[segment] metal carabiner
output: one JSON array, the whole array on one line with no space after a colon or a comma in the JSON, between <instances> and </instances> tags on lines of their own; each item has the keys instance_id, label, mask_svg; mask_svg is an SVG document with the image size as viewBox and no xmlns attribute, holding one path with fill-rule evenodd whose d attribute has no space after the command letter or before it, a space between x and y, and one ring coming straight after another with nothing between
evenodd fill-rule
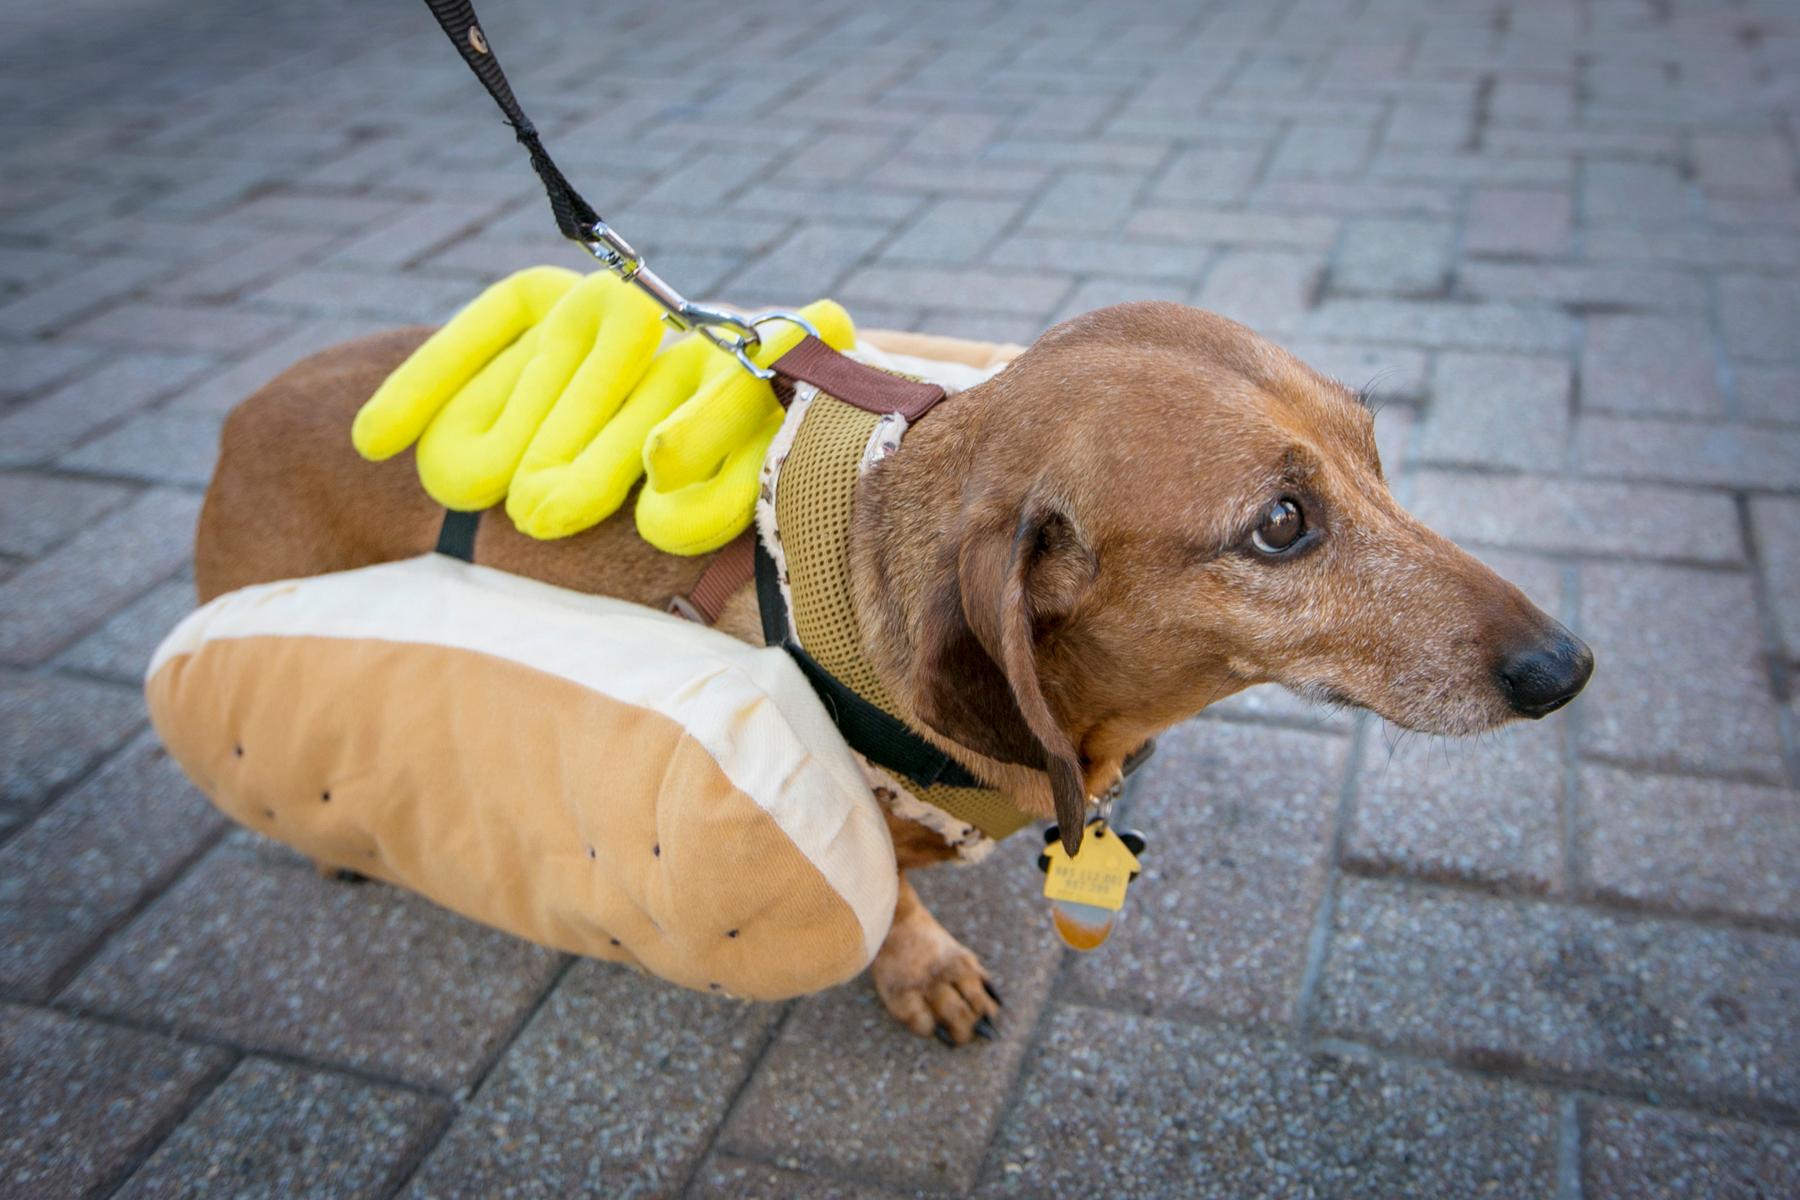
<instances>
[{"instance_id":1,"label":"metal carabiner","mask_svg":"<svg viewBox=\"0 0 1800 1200\"><path fill-rule=\"evenodd\" d=\"M778 319L793 323L815 338L819 331L802 315L786 310L769 310L749 316L690 301L648 267L642 254L602 220L589 227L587 238L578 243L604 267L638 288L664 310L664 319L681 332L695 332L726 353L731 354L742 367L761 380L773 379L775 371L756 365L749 352L762 341L758 326Z\"/></svg>"}]
</instances>

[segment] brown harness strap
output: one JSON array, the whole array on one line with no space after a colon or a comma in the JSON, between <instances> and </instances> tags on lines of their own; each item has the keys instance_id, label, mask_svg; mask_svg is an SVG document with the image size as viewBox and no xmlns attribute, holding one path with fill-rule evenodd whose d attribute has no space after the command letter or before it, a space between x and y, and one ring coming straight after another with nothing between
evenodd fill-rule
<instances>
[{"instance_id":1,"label":"brown harness strap","mask_svg":"<svg viewBox=\"0 0 1800 1200\"><path fill-rule=\"evenodd\" d=\"M812 384L828 395L866 411L879 414L898 413L909 421L916 420L945 398L946 392L939 386L890 374L852 359L809 334L772 364L772 369L781 377Z\"/></svg>"},{"instance_id":2,"label":"brown harness strap","mask_svg":"<svg viewBox=\"0 0 1800 1200\"><path fill-rule=\"evenodd\" d=\"M878 414L898 413L910 421L918 419L947 396L940 386L893 375L850 358L810 334L771 365L781 378L812 384L826 394L862 410ZM721 550L707 566L687 597L674 597L669 604L670 611L709 626L715 624L731 596L754 578L754 525Z\"/></svg>"}]
</instances>

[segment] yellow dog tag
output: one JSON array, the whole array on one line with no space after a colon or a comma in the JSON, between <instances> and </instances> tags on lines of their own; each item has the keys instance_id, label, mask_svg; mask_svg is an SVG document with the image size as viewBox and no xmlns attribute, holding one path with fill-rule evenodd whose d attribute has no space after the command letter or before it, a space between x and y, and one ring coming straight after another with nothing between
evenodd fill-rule
<instances>
[{"instance_id":1,"label":"yellow dog tag","mask_svg":"<svg viewBox=\"0 0 1800 1200\"><path fill-rule=\"evenodd\" d=\"M1052 903L1053 922L1064 942L1076 950L1091 950L1106 941L1123 906L1129 885L1139 873L1144 840L1140 833L1111 830L1102 816L1089 820L1077 853L1071 858L1061 844L1058 828L1052 826L1046 833L1046 848L1038 863L1046 874L1044 894Z\"/></svg>"}]
</instances>

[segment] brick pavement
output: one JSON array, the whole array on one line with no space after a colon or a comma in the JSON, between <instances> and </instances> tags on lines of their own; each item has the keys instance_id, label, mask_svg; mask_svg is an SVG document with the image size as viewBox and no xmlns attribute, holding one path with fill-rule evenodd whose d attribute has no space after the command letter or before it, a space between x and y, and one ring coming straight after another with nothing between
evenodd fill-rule
<instances>
[{"instance_id":1,"label":"brick pavement","mask_svg":"<svg viewBox=\"0 0 1800 1200\"><path fill-rule=\"evenodd\" d=\"M1601 659L1589 696L1556 721L1463 746L1402 739L1373 720L1252 693L1175 732L1129 804L1156 844L1118 940L1079 962L1057 947L1034 899L1030 846L1009 844L983 870L926 875L921 887L996 970L1009 999L1001 1041L952 1053L901 1035L862 983L784 1006L739 1007L521 945L392 891L325 884L287 853L227 829L147 738L135 680L152 644L189 602L189 532L222 414L286 362L358 331L436 318L507 269L570 258L496 116L414 0L247 6L225 0L76 0L11 10L0 58L0 1005L0 1196L388 1195L993 1196L1767 1196L1800 1194L1800 770L1794 693L1800 669L1800 8L1783 0L1203 0L1197 3L652 4L484 3L489 31L563 164L672 281L745 303L839 296L866 322L1024 341L1058 317L1133 296L1191 300L1243 318L1384 400L1383 449L1401 497L1585 633Z\"/></svg>"}]
</instances>

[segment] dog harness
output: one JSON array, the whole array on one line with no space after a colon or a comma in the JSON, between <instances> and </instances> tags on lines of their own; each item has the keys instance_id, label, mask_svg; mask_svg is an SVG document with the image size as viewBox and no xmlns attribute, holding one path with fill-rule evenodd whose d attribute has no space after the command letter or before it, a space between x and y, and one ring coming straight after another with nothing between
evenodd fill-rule
<instances>
[{"instance_id":1,"label":"dog harness","mask_svg":"<svg viewBox=\"0 0 1800 1200\"><path fill-rule=\"evenodd\" d=\"M873 764L895 775L918 800L948 817L941 821L920 813L952 846L962 847L981 837L1000 840L1030 823L1031 818L899 720L892 697L863 651L850 580L850 532L856 483L866 466L897 447L907 419L900 414L883 415L803 384L797 391L792 447L772 452L765 466L765 496L772 494L773 522L766 522L756 549L758 596L765 641L785 647L801 666L849 744Z\"/></svg>"}]
</instances>

